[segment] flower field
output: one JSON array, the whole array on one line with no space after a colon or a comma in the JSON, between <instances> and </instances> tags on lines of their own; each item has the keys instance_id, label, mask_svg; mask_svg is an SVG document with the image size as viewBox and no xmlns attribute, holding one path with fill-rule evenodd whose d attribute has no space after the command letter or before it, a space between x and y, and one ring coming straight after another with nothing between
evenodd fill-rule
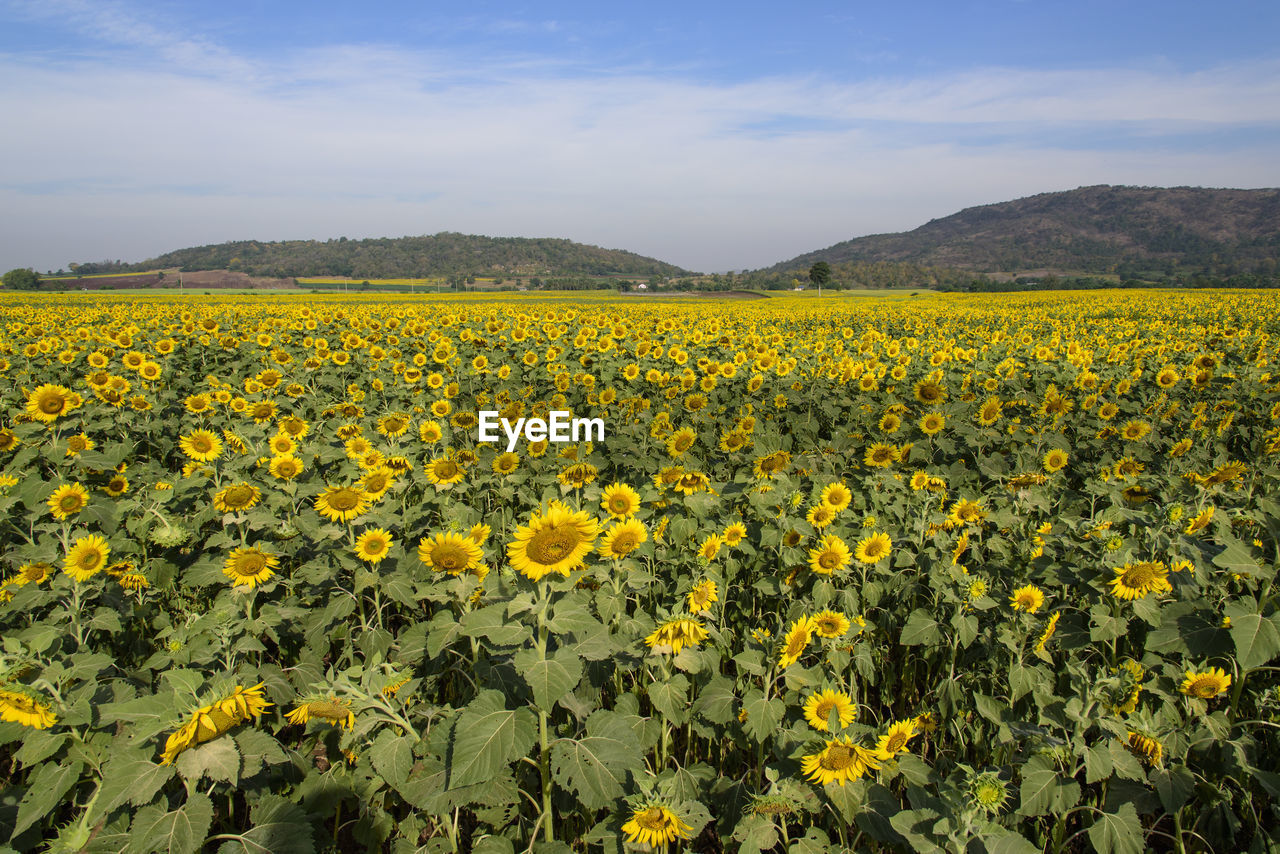
<instances>
[{"instance_id":1,"label":"flower field","mask_svg":"<svg viewBox=\"0 0 1280 854\"><path fill-rule=\"evenodd\" d=\"M765 299L735 302L551 297L0 297L0 852L618 851L1223 852L1277 850L1280 840L1280 611L1274 583L1280 547L1280 301L1271 293L1131 292ZM481 411L514 421L564 412L604 421L603 441L478 441Z\"/></svg>"}]
</instances>

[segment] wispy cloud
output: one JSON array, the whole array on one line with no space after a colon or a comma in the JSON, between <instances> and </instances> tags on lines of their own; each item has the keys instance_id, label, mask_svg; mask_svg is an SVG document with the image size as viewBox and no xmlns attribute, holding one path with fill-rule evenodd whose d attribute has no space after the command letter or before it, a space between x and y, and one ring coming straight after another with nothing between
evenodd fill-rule
<instances>
[{"instance_id":1,"label":"wispy cloud","mask_svg":"<svg viewBox=\"0 0 1280 854\"><path fill-rule=\"evenodd\" d=\"M1280 183L1275 147L1280 130L1280 62L1246 63L1185 74L1126 68L1047 71L992 67L934 77L839 80L814 74L717 83L666 74L583 69L531 56L466 57L371 44L312 47L256 58L143 17L122 3L44 0L13 5L31 16L53 14L94 39L98 50L50 62L28 54L0 54L0 114L39 133L0 136L0 265L62 265L72 254L140 257L191 243L243 237L354 236L460 230L494 234L552 235L632 249L702 270L761 266L856 234L909 228L962 206L1090 183L1273 185ZM1205 134L1232 138L1232 157L1219 157ZM124 208L133 231L103 224ZM38 245L48 261L25 255Z\"/></svg>"}]
</instances>

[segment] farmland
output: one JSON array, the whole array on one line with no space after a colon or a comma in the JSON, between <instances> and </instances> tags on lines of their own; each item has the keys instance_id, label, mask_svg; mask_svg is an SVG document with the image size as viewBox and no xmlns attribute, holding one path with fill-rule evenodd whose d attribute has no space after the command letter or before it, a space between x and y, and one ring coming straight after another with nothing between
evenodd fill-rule
<instances>
[{"instance_id":1,"label":"farmland","mask_svg":"<svg viewBox=\"0 0 1280 854\"><path fill-rule=\"evenodd\" d=\"M708 851L1263 851L1280 844L1280 621L1274 578L1280 555L1280 300L1268 293L1127 291L1019 294L645 300L607 295L0 296L0 635L0 838L16 851L632 851L666 847ZM563 412L604 422L600 442L478 442L482 411L515 421Z\"/></svg>"}]
</instances>

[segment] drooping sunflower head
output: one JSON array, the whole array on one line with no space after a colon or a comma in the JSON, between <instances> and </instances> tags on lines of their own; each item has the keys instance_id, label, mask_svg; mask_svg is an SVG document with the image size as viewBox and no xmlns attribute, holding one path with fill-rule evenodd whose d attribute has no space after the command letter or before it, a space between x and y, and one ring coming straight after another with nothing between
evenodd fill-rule
<instances>
[{"instance_id":1,"label":"drooping sunflower head","mask_svg":"<svg viewBox=\"0 0 1280 854\"><path fill-rule=\"evenodd\" d=\"M324 721L333 726L350 730L354 727L355 717L351 701L330 696L311 699L299 703L285 716L290 723L304 725L312 719Z\"/></svg>"},{"instance_id":2,"label":"drooping sunflower head","mask_svg":"<svg viewBox=\"0 0 1280 854\"><path fill-rule=\"evenodd\" d=\"M12 683L6 683L5 687L0 689L0 720L36 729L46 729L57 723L58 717L54 714L52 704L40 697L34 690Z\"/></svg>"}]
</instances>

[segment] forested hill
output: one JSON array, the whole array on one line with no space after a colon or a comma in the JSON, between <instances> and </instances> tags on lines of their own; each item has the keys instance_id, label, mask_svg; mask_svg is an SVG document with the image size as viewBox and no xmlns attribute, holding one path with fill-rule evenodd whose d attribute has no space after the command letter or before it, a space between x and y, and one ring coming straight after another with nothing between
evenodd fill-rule
<instances>
[{"instance_id":1,"label":"forested hill","mask_svg":"<svg viewBox=\"0 0 1280 854\"><path fill-rule=\"evenodd\" d=\"M902 262L986 272L1044 269L1134 276L1202 273L1221 277L1243 274L1275 275L1280 254L1280 189L1159 188L1099 185L1062 192L1046 193L1007 202L969 208L906 232L860 237L777 264L767 272L805 270L820 260L832 265L850 262Z\"/></svg>"},{"instance_id":2,"label":"forested hill","mask_svg":"<svg viewBox=\"0 0 1280 854\"><path fill-rule=\"evenodd\" d=\"M268 277L335 276L370 279L500 273L513 276L610 275L671 277L688 274L679 267L630 252L576 243L566 239L491 237L446 232L428 236L350 240L343 238L323 241L301 240L276 242L240 241L182 249L137 263L106 262L77 265L79 275L176 268L186 271L226 270Z\"/></svg>"}]
</instances>

